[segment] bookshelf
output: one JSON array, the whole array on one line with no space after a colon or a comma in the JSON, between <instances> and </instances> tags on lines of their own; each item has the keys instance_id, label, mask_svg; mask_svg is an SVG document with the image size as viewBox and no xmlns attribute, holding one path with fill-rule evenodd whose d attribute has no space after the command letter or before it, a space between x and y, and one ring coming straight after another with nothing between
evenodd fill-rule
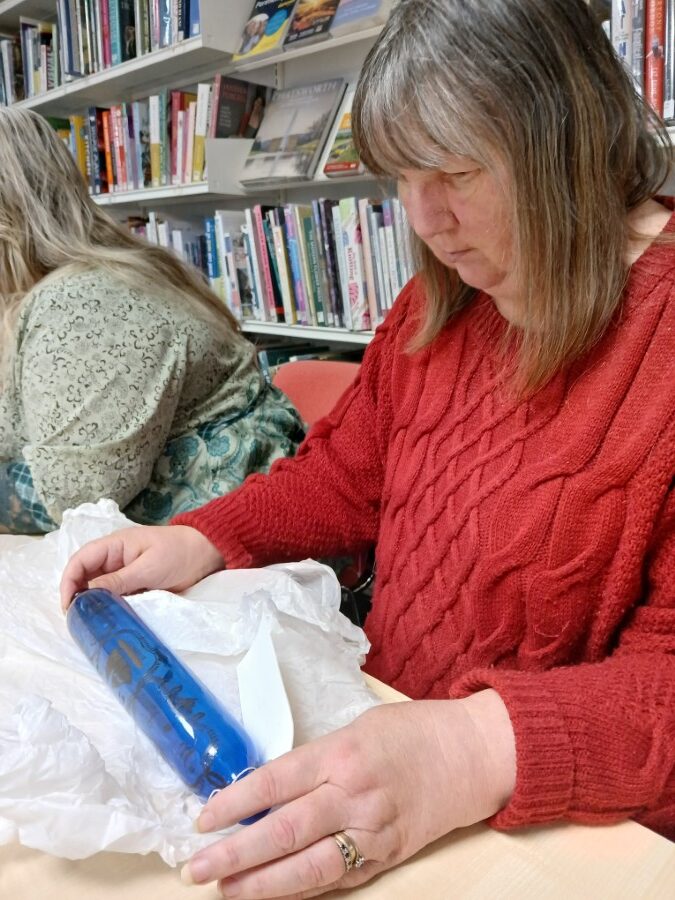
<instances>
[{"instance_id":1,"label":"bookshelf","mask_svg":"<svg viewBox=\"0 0 675 900\"><path fill-rule=\"evenodd\" d=\"M367 53L381 30L380 26L234 64L231 57L238 47L241 31L250 14L252 0L227 0L227 11L223 15L223 0L200 0L200 34L89 75L75 79L18 103L49 116L81 115L88 107L112 105L144 98L164 88L181 89L212 79L215 73L251 80L279 88L293 87L341 76L353 81ZM336 199L345 196L383 196L392 191L392 185L381 185L371 176L349 176L332 179L323 178L246 189L238 179L252 141L238 139L206 142L207 177L205 181L95 195L94 202L122 216L154 209L175 210L177 215L198 218L224 208L240 210L260 202L269 204L306 203L321 196ZM290 325L256 321L243 323L245 332L356 345L367 344L372 334L322 326ZM0 33L18 29L20 16L54 21L57 0L0 0ZM665 189L675 194L675 170ZM668 130L675 147L675 125Z\"/></svg>"}]
</instances>

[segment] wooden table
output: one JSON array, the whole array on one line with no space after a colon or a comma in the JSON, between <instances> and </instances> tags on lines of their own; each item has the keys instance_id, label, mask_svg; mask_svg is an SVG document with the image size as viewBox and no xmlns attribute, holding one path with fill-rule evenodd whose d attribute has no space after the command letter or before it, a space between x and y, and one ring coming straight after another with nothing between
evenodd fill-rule
<instances>
[{"instance_id":1,"label":"wooden table","mask_svg":"<svg viewBox=\"0 0 675 900\"><path fill-rule=\"evenodd\" d=\"M673 900L675 896L675 844L634 823L626 822L616 826L591 828L567 824L535 828L507 834L479 825L453 833L424 849L412 859L358 889L323 896L337 898L349 896L363 900L531 900ZM103 853L84 861L72 862L14 845L0 846L0 900L181 900L218 897L214 887L183 887L177 869L168 868L159 857ZM404 696L369 678L374 690L386 701L405 700ZM1 536L0 549L19 543Z\"/></svg>"}]
</instances>

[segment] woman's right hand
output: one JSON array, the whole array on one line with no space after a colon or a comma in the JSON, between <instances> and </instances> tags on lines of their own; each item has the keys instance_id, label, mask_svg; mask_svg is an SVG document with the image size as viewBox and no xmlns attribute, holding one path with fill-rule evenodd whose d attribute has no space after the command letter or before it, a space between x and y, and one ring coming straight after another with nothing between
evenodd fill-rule
<instances>
[{"instance_id":1,"label":"woman's right hand","mask_svg":"<svg viewBox=\"0 0 675 900\"><path fill-rule=\"evenodd\" d=\"M130 594L147 589L165 589L179 592L186 589L208 575L224 567L224 560L213 544L200 532L191 526L142 526L127 528L86 544L71 557L64 570L60 586L61 605L65 612L75 593L88 588L106 588L117 594Z\"/></svg>"}]
</instances>

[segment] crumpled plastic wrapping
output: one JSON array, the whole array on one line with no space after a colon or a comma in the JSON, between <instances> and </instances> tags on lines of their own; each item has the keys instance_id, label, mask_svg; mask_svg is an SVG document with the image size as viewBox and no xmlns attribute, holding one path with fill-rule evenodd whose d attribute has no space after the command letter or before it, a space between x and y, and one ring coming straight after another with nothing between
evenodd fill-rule
<instances>
[{"instance_id":1,"label":"crumpled plastic wrapping","mask_svg":"<svg viewBox=\"0 0 675 900\"><path fill-rule=\"evenodd\" d=\"M111 501L104 500L66 512L60 531L5 551L0 538L0 844L12 841L70 859L81 859L102 850L137 853L157 852L173 866L215 839L213 835L197 835L192 827L201 803L184 786L98 676L69 635L58 602L58 583L66 560L83 543L130 524ZM127 598L140 615L235 715L240 715L236 668L264 622L269 628L293 717L296 745L338 728L378 702L365 685L359 669L369 645L363 633L339 613L340 588L331 569L313 561L214 574L181 595L156 590Z\"/></svg>"}]
</instances>

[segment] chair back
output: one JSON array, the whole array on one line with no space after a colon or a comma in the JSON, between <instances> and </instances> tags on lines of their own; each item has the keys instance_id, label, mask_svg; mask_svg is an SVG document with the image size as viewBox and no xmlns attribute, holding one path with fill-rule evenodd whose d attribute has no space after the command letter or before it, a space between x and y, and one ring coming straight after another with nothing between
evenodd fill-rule
<instances>
[{"instance_id":1,"label":"chair back","mask_svg":"<svg viewBox=\"0 0 675 900\"><path fill-rule=\"evenodd\" d=\"M360 367L360 363L345 361L321 360L297 360L280 365L273 377L273 384L281 390L292 402L306 423L311 426L318 420L330 412L340 397L355 379Z\"/></svg>"}]
</instances>

